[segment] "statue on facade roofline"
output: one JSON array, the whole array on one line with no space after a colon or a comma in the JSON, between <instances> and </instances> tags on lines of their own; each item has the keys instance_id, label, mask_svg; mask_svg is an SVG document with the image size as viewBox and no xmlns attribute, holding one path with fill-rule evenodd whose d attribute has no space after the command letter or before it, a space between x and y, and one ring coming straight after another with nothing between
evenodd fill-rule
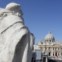
<instances>
[{"instance_id":1,"label":"statue on facade roofline","mask_svg":"<svg viewBox=\"0 0 62 62\"><path fill-rule=\"evenodd\" d=\"M32 55L32 51L34 39L34 36L32 34L24 24L23 17L22 18L23 13L22 12L19 4L15 3L11 3L7 5L6 8L1 8L0 11L0 62L31 62Z\"/></svg>"}]
</instances>

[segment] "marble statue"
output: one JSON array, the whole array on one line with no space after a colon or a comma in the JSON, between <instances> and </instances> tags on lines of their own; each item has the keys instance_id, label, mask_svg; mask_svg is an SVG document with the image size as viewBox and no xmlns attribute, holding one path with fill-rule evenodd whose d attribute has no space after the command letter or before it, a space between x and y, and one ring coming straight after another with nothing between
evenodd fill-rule
<instances>
[{"instance_id":1,"label":"marble statue","mask_svg":"<svg viewBox=\"0 0 62 62\"><path fill-rule=\"evenodd\" d=\"M31 62L32 54L33 47L34 37L32 33L30 33L29 29L25 26L23 17L23 13L22 13L20 5L16 3L10 3L4 8L0 8L0 62Z\"/></svg>"}]
</instances>

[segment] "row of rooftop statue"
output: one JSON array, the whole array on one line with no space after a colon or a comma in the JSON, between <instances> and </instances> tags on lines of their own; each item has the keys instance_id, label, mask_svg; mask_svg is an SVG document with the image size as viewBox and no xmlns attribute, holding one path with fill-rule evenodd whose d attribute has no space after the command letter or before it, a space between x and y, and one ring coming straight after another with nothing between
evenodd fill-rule
<instances>
[{"instance_id":1,"label":"row of rooftop statue","mask_svg":"<svg viewBox=\"0 0 62 62\"><path fill-rule=\"evenodd\" d=\"M10 3L4 8L0 8L0 62L31 62L32 57L32 53L34 40L34 36L33 35L25 25L24 22L22 15L23 17L23 13L22 13L20 5L16 3Z\"/></svg>"}]
</instances>

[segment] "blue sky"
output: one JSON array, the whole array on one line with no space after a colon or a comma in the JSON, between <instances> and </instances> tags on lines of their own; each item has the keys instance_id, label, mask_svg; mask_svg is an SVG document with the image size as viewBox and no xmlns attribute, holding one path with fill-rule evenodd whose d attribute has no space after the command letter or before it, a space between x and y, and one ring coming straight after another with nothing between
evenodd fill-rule
<instances>
[{"instance_id":1,"label":"blue sky","mask_svg":"<svg viewBox=\"0 0 62 62\"><path fill-rule=\"evenodd\" d=\"M16 2L20 4L21 4L24 15L23 18L24 16L25 23L27 27L28 25L29 30L35 35L36 43L40 40L42 40L44 37L48 32L52 32L56 39L57 40L62 40L62 0L0 0L0 7L6 7L4 6L10 2Z\"/></svg>"}]
</instances>

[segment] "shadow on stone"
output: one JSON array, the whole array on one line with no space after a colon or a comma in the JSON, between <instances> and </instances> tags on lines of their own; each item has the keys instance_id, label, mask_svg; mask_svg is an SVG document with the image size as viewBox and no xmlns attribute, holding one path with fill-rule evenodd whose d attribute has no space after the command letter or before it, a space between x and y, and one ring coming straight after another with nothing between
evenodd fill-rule
<instances>
[{"instance_id":1,"label":"shadow on stone","mask_svg":"<svg viewBox=\"0 0 62 62\"><path fill-rule=\"evenodd\" d=\"M22 62L23 55L26 44L27 43L26 40L27 35L24 35L17 45L15 50L14 57L12 62Z\"/></svg>"}]
</instances>

